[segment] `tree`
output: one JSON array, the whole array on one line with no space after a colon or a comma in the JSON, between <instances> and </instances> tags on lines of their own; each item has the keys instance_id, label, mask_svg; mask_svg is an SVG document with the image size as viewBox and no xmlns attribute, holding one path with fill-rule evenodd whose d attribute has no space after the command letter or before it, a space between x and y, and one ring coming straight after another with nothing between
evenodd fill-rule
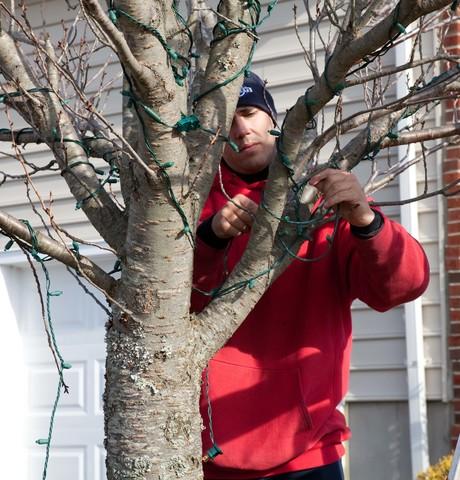
<instances>
[{"instance_id":1,"label":"tree","mask_svg":"<svg viewBox=\"0 0 460 480\"><path fill-rule=\"evenodd\" d=\"M367 190L379 189L415 161L405 161L382 170L376 158L378 152L389 147L443 138L453 142L460 131L457 124L426 129L426 121L436 102L458 95L458 61L441 48L430 59L416 56L424 31L435 30L440 41L449 19L446 0L418 1L402 0L394 6L382 1L304 3L309 17L310 40L304 55L314 81L288 112L277 140L278 160L271 166L263 207L257 211L249 245L241 261L219 289L208 293L214 300L199 314L189 314L192 281L194 234L203 204L218 168L223 144L232 141L227 137L244 72L249 69L260 25L275 6L273 0L265 11L257 0L221 2L214 12L201 0L191 0L186 4L187 20L181 15L176 1L109 0L107 10L96 0L81 0L72 27L63 31L63 39L54 44L46 34L33 32L24 4L16 12L2 3L2 28L0 34L1 95L9 128L0 129L0 140L13 144L15 155L24 168L24 180L33 188L33 174L47 169L60 171L78 205L120 261L120 278L104 271L78 251L79 240L66 233L54 220L50 202L40 202L48 231L38 231L0 209L0 231L43 265L43 254L58 260L103 292L112 308L107 328L105 416L108 479L199 478L201 474L200 421L198 406L201 373L210 357L227 341L271 283L284 270L303 241L328 213L320 208L312 217L309 210L316 193L307 180L324 165L350 170L365 158L376 164ZM99 108L100 99L112 80L103 77L98 93L88 95L90 56L101 50L114 50L124 73L122 132L112 127ZM409 37L413 42L413 54L406 64L383 68L379 59L398 42ZM345 117L340 95L346 88L363 84L368 108ZM391 102L386 98L396 74L416 68L420 73L405 96ZM54 157L48 165L34 165L24 156L21 145L44 142ZM337 96L335 122L312 137L308 132L317 128L315 118ZM331 140L337 143L332 156L323 165L318 162L319 154ZM458 180L436 192L424 192L423 197L436 193L448 195L458 192ZM423 147L416 161L422 161L445 144ZM326 52L324 67L316 56L315 42L322 42ZM62 363L50 340L61 377L60 389L66 389ZM15 128L12 112L18 113L30 128ZM119 203L110 186L119 181L123 200ZM102 172L94 164L95 157L108 163ZM326 21L331 29L326 39L321 33ZM432 75L440 65L447 69L441 76ZM408 33L404 29L415 22L419 25ZM354 135L343 147L344 134ZM3 172L3 184L11 177Z\"/></svg>"}]
</instances>

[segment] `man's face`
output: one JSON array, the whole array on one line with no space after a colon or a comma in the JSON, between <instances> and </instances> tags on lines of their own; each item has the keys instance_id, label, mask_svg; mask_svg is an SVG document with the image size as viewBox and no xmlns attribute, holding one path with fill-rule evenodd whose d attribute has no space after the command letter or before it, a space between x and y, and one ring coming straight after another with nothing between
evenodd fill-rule
<instances>
[{"instance_id":1,"label":"man's face","mask_svg":"<svg viewBox=\"0 0 460 480\"><path fill-rule=\"evenodd\" d=\"M267 132L274 127L273 120L266 112L256 107L250 106L237 108L235 113L230 131L230 139L239 147L239 153L235 152L228 144L225 145L223 157L227 164L234 170L239 173L246 174L251 174L259 172L269 165L276 155L275 142L275 137Z\"/></svg>"}]
</instances>

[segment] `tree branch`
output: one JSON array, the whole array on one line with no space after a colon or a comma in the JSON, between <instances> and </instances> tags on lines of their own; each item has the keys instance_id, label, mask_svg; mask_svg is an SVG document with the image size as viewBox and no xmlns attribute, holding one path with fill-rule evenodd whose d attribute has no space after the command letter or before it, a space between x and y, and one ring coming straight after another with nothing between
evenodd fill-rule
<instances>
[{"instance_id":1,"label":"tree branch","mask_svg":"<svg viewBox=\"0 0 460 480\"><path fill-rule=\"evenodd\" d=\"M199 119L202 126L207 129L216 132L221 131L224 135L228 135L237 101L238 93L242 83L243 75L236 75L245 68L255 40L244 31L219 38L218 33L211 48L201 91L195 102L195 113ZM188 148L189 156L197 167L191 169L191 176L198 175L194 182L195 191L198 195L197 205L195 209L197 217L205 202L219 164L222 151L222 141L210 142L210 135L198 130L189 136ZM250 24L248 9L236 0L230 0L219 4L218 14L222 15L230 20L229 28L234 28L234 23L240 24L239 19ZM203 145L209 145L206 154L206 159L199 158L203 151ZM232 77L233 81L227 83Z\"/></svg>"},{"instance_id":2,"label":"tree branch","mask_svg":"<svg viewBox=\"0 0 460 480\"><path fill-rule=\"evenodd\" d=\"M9 142L14 143L19 145L34 144L38 144L45 143L47 139L45 139L31 128L26 128L14 130L4 128L0 128L0 142Z\"/></svg>"},{"instance_id":3,"label":"tree branch","mask_svg":"<svg viewBox=\"0 0 460 480\"><path fill-rule=\"evenodd\" d=\"M98 266L86 257L73 253L66 247L38 231L34 232L35 238L33 239L31 233L26 225L0 209L0 229L8 236L20 239L32 247L35 241L38 252L49 256L57 260L81 273L97 286L103 290L106 294L111 295L116 285L116 281Z\"/></svg>"},{"instance_id":4,"label":"tree branch","mask_svg":"<svg viewBox=\"0 0 460 480\"><path fill-rule=\"evenodd\" d=\"M351 80L347 80L344 87L347 88L358 85L384 77L396 74L406 70L415 68L427 64L432 64L439 61L453 62L457 62L460 60L460 56L458 55L441 54L429 58L416 61L411 61L403 65L396 67L387 67L382 69L381 71L370 74Z\"/></svg>"},{"instance_id":5,"label":"tree branch","mask_svg":"<svg viewBox=\"0 0 460 480\"><path fill-rule=\"evenodd\" d=\"M385 138L380 145L381 148L386 148L403 145L428 141L452 136L456 135L460 135L460 123L455 123L455 124L446 126L408 132L400 135L395 139Z\"/></svg>"},{"instance_id":6,"label":"tree branch","mask_svg":"<svg viewBox=\"0 0 460 480\"><path fill-rule=\"evenodd\" d=\"M331 100L335 94L339 93L344 86L347 73L352 66L359 63L362 59L382 46L396 33L395 26L395 20L403 26L407 26L418 18L450 4L449 0L438 0L424 3L422 6L413 0L401 0L395 10L387 17L361 36L356 37L344 35L337 44L331 57L327 59L325 69L319 82L309 89L307 95L301 96L286 117L284 128L285 132L283 144L284 152L292 162L296 158L303 129L307 122Z\"/></svg>"},{"instance_id":7,"label":"tree branch","mask_svg":"<svg viewBox=\"0 0 460 480\"><path fill-rule=\"evenodd\" d=\"M18 145L37 144L45 143L54 141L52 137L44 137L42 136L31 128L28 127L15 130L5 129L0 129L0 142L10 142ZM102 158L107 155L117 153L121 154L123 148L118 146L112 140L91 136L81 137L81 142L85 150L89 152L89 157Z\"/></svg>"},{"instance_id":8,"label":"tree branch","mask_svg":"<svg viewBox=\"0 0 460 480\"><path fill-rule=\"evenodd\" d=\"M415 202L435 196L440 195L448 197L460 194L460 179L458 179L453 181L441 188L432 192L424 193L415 197L398 201L380 202L371 202L371 205L376 206L382 207L391 206L400 206Z\"/></svg>"},{"instance_id":9,"label":"tree branch","mask_svg":"<svg viewBox=\"0 0 460 480\"><path fill-rule=\"evenodd\" d=\"M105 240L117 251L121 251L125 241L126 227L126 220L122 213L101 185L94 171L89 164L84 150L80 144L80 140L66 112L62 106L62 102L56 91L49 88L39 88L32 80L13 41L7 33L0 33L0 70L23 96L7 98L6 102L16 110L31 126L45 138L53 138L46 143L54 153L66 181L72 193L81 206L91 222ZM52 57L49 63L49 69L50 80L55 83L57 75L53 67Z\"/></svg>"},{"instance_id":10,"label":"tree branch","mask_svg":"<svg viewBox=\"0 0 460 480\"><path fill-rule=\"evenodd\" d=\"M296 177L304 173L310 161L319 150L336 136L339 132L343 134L364 124L369 123L370 119L375 120L387 116L388 114L432 102L437 98L449 98L449 94L455 94L460 89L460 85L457 79L460 75L460 69L454 68L446 72L433 83L418 90L414 90L404 97L389 103L363 111L355 113L344 120L335 123L320 135L316 137L306 150L302 154L301 158L297 159L296 172Z\"/></svg>"},{"instance_id":11,"label":"tree branch","mask_svg":"<svg viewBox=\"0 0 460 480\"><path fill-rule=\"evenodd\" d=\"M400 162L389 167L387 171L382 174L385 176L377 181L376 179L381 173L375 168L370 178L364 186L365 193L371 195L386 186L404 171L423 160L427 156L435 153L446 146L446 142L442 142L429 149L416 156L416 157L402 163Z\"/></svg>"},{"instance_id":12,"label":"tree branch","mask_svg":"<svg viewBox=\"0 0 460 480\"><path fill-rule=\"evenodd\" d=\"M147 82L148 74L147 76L145 68L141 65L133 54L122 32L116 28L114 24L105 13L97 0L81 0L82 8L96 21L98 25L110 40L115 48L121 63L133 76L137 77L140 81Z\"/></svg>"},{"instance_id":13,"label":"tree branch","mask_svg":"<svg viewBox=\"0 0 460 480\"><path fill-rule=\"evenodd\" d=\"M212 40L212 29L215 23L215 18L214 11L208 8L204 0L189 0L191 13L190 14L188 23L194 39L195 50L198 56L195 60L195 67L193 71L193 76L190 88L189 87L190 103L198 95L202 88L205 75L206 66L209 58L209 45Z\"/></svg>"}]
</instances>

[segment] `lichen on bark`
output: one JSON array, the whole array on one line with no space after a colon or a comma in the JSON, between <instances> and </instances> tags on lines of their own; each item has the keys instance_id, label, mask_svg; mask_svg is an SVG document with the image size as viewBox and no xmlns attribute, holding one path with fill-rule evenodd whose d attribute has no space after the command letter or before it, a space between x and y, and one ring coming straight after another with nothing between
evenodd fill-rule
<instances>
[{"instance_id":1,"label":"lichen on bark","mask_svg":"<svg viewBox=\"0 0 460 480\"><path fill-rule=\"evenodd\" d=\"M108 353L112 362L112 367L128 370L132 374L138 374L146 371L153 361L153 356L144 344L143 340L145 337L142 327L137 327L128 332L125 332L112 328L108 330L106 337Z\"/></svg>"},{"instance_id":2,"label":"lichen on bark","mask_svg":"<svg viewBox=\"0 0 460 480\"><path fill-rule=\"evenodd\" d=\"M118 457L115 461L111 463L110 467L111 480L144 480L149 472L151 472L153 464L151 460L148 456L141 456L136 458L130 457Z\"/></svg>"}]
</instances>

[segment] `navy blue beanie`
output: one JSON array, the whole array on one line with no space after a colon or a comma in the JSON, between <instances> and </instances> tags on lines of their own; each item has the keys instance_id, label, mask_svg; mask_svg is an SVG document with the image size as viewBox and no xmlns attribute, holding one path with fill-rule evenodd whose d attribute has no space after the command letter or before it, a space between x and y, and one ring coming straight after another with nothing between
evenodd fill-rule
<instances>
[{"instance_id":1,"label":"navy blue beanie","mask_svg":"<svg viewBox=\"0 0 460 480\"><path fill-rule=\"evenodd\" d=\"M254 106L259 108L264 111L273 119L276 125L276 116L277 114L273 98L267 89L265 83L259 76L252 72L249 72L249 76L245 76L243 84L241 88L237 107Z\"/></svg>"}]
</instances>

